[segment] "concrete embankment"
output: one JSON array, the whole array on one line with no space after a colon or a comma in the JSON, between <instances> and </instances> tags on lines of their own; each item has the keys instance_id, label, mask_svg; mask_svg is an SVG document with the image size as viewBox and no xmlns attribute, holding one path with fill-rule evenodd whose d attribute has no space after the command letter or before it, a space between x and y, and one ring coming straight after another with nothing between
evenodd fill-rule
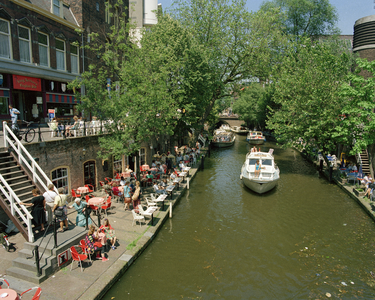
<instances>
[{"instance_id":1,"label":"concrete embankment","mask_svg":"<svg viewBox=\"0 0 375 300\"><path fill-rule=\"evenodd\" d=\"M363 208L368 215L375 221L375 205L367 198L363 198L362 194L356 194L354 191L355 186L356 185L347 183L345 180L341 180L339 175L339 171L337 166L335 166L334 169L332 179L334 183L335 183L344 191ZM316 168L319 168L319 161L317 161L308 156L305 157L310 161L310 162L314 164ZM327 167L325 166L322 173L326 178L328 181L329 179L329 171Z\"/></svg>"}]
</instances>

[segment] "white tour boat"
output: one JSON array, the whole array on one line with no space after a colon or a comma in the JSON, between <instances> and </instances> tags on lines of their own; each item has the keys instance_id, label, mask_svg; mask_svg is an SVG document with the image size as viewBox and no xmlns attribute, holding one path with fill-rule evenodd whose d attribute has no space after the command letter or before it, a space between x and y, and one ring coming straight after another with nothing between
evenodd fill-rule
<instances>
[{"instance_id":1,"label":"white tour boat","mask_svg":"<svg viewBox=\"0 0 375 300\"><path fill-rule=\"evenodd\" d=\"M274 161L273 153L273 149L270 149L269 152L251 152L246 155L246 160L242 166L240 178L243 182L245 186L254 191L260 194L267 192L274 188L277 184L279 177L280 172ZM255 165L258 160L260 165L259 174L257 174Z\"/></svg>"},{"instance_id":2,"label":"white tour boat","mask_svg":"<svg viewBox=\"0 0 375 300\"><path fill-rule=\"evenodd\" d=\"M220 128L220 130L226 131L230 132L228 131L231 131L231 127L227 124L222 124Z\"/></svg>"},{"instance_id":3,"label":"white tour boat","mask_svg":"<svg viewBox=\"0 0 375 300\"><path fill-rule=\"evenodd\" d=\"M248 133L249 131L250 130L246 127L240 126L233 126L231 129L231 131L238 134L242 134L244 135Z\"/></svg>"},{"instance_id":4,"label":"white tour boat","mask_svg":"<svg viewBox=\"0 0 375 300\"><path fill-rule=\"evenodd\" d=\"M258 144L263 144L265 140L265 137L264 137L262 132L260 131L250 131L247 136L246 140L251 144L255 144L260 145Z\"/></svg>"},{"instance_id":5,"label":"white tour boat","mask_svg":"<svg viewBox=\"0 0 375 300\"><path fill-rule=\"evenodd\" d=\"M222 130L216 130L215 129L214 136L211 142L212 146L216 147L221 148L229 147L233 145L235 140L235 136L231 132L227 132Z\"/></svg>"}]
</instances>

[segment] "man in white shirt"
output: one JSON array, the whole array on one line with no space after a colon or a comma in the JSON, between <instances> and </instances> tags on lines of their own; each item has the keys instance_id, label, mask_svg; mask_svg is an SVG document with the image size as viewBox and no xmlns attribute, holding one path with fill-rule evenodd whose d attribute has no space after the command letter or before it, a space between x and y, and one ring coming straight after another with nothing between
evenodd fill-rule
<instances>
[{"instance_id":1,"label":"man in white shirt","mask_svg":"<svg viewBox=\"0 0 375 300\"><path fill-rule=\"evenodd\" d=\"M166 194L166 191L162 188L160 187L159 189L159 186L155 183L153 186L154 192L158 194Z\"/></svg>"},{"instance_id":2,"label":"man in white shirt","mask_svg":"<svg viewBox=\"0 0 375 300\"><path fill-rule=\"evenodd\" d=\"M47 219L48 224L51 224L52 222L53 212L52 214L52 209L54 205L54 200L57 195L54 190L55 186L53 184L49 184L48 187L48 191L46 191L43 195L44 199L45 197L46 205L46 209L48 216L48 221Z\"/></svg>"}]
</instances>

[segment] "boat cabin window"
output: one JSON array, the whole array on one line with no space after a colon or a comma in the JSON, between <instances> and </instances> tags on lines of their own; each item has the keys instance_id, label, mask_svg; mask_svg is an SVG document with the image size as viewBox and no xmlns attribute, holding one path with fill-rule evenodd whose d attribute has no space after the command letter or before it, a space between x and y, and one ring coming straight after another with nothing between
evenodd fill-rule
<instances>
[{"instance_id":1,"label":"boat cabin window","mask_svg":"<svg viewBox=\"0 0 375 300\"><path fill-rule=\"evenodd\" d=\"M272 160L270 159L261 159L259 160L261 163L261 165L266 166L272 166ZM252 166L250 165L255 165L257 160L259 159L249 159L249 165Z\"/></svg>"}]
</instances>

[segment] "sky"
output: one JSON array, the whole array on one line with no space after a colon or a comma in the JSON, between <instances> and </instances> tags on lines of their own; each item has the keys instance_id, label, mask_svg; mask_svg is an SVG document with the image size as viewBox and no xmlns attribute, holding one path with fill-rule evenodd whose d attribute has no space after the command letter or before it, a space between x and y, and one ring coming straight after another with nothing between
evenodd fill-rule
<instances>
[{"instance_id":1,"label":"sky","mask_svg":"<svg viewBox=\"0 0 375 300\"><path fill-rule=\"evenodd\" d=\"M343 35L353 34L353 28L356 21L357 20L363 17L375 14L375 0L330 0L330 2L337 10L339 17L337 25ZM247 0L247 6L249 10L254 11L258 10L263 0ZM172 4L173 0L158 0L162 5L163 9L167 9Z\"/></svg>"}]
</instances>

